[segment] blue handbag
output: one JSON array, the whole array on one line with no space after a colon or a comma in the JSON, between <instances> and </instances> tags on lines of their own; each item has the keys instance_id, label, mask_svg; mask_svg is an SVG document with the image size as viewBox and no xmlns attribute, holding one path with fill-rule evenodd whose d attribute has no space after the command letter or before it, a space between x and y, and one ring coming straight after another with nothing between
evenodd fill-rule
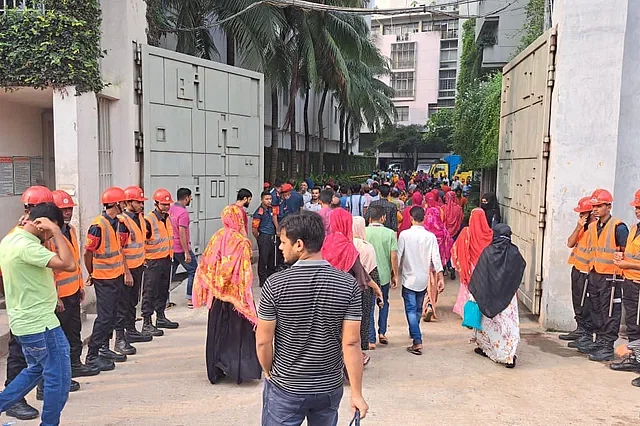
<instances>
[{"instance_id":1,"label":"blue handbag","mask_svg":"<svg viewBox=\"0 0 640 426\"><path fill-rule=\"evenodd\" d=\"M468 300L464 306L463 315L463 319L462 326L479 330L482 330L481 322L482 318L482 314L477 303L472 300Z\"/></svg>"}]
</instances>

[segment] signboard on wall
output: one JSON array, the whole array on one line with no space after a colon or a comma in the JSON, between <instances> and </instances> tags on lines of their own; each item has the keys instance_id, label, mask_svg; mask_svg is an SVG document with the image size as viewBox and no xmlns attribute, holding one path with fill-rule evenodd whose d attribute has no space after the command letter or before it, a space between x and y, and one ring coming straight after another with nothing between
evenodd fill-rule
<instances>
[{"instance_id":1,"label":"signboard on wall","mask_svg":"<svg viewBox=\"0 0 640 426\"><path fill-rule=\"evenodd\" d=\"M21 195L25 190L31 186L31 164L30 157L13 157L14 190L14 195Z\"/></svg>"},{"instance_id":2,"label":"signboard on wall","mask_svg":"<svg viewBox=\"0 0 640 426\"><path fill-rule=\"evenodd\" d=\"M0 157L0 196L13 196L13 161L12 157Z\"/></svg>"},{"instance_id":3,"label":"signboard on wall","mask_svg":"<svg viewBox=\"0 0 640 426\"><path fill-rule=\"evenodd\" d=\"M44 173L44 162L42 157L30 157L30 176L31 186L36 185L45 186Z\"/></svg>"}]
</instances>

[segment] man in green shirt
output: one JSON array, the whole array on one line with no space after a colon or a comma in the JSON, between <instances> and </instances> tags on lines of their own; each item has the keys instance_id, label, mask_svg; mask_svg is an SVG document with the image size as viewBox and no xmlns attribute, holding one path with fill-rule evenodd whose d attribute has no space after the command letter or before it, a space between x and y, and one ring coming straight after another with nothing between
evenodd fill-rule
<instances>
[{"instance_id":1,"label":"man in green shirt","mask_svg":"<svg viewBox=\"0 0 640 426\"><path fill-rule=\"evenodd\" d=\"M373 245L376 253L376 258L382 293L383 293L383 307L379 309L378 337L381 344L389 344L385 335L387 327L389 307L389 287L397 288L398 266L398 259L397 254L398 248L396 234L393 230L385 227L386 215L384 207L379 205L371 205L367 212L370 217L370 224L366 230L366 238L369 243ZM374 299L374 307L371 312L369 339L370 348L375 348L376 340L376 331L374 313L376 304Z\"/></svg>"},{"instance_id":2,"label":"man in green shirt","mask_svg":"<svg viewBox=\"0 0 640 426\"><path fill-rule=\"evenodd\" d=\"M71 381L70 350L68 342L61 328L55 312L58 300L52 269L73 272L77 265L60 229L64 222L62 212L52 202L34 206L22 228L17 228L0 242L0 267L2 271L9 324L12 333L21 345L28 365L0 394L0 412L5 411L31 391L41 379L45 379L44 391L44 402L41 419L43 425L57 425L60 421L60 414L67 400ZM41 244L53 237L60 253L53 253Z\"/></svg>"}]
</instances>

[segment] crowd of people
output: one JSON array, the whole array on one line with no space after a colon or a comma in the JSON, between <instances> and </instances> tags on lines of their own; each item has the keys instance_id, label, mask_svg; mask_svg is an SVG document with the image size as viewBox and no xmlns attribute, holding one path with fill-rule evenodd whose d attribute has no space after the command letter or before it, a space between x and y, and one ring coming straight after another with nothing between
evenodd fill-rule
<instances>
[{"instance_id":1,"label":"crowd of people","mask_svg":"<svg viewBox=\"0 0 640 426\"><path fill-rule=\"evenodd\" d=\"M178 189L175 203L170 192L162 188L153 193L154 210L144 215L143 209L146 198L141 187L107 188L101 196L102 213L94 219L87 233L84 253L81 257L77 228L71 223L76 205L70 194L61 190L51 191L43 186L32 186L21 195L25 212L16 225L0 243L0 267L10 329L9 350L5 388L0 394L0 411L22 420L37 418L40 412L25 401L24 396L37 386L37 399L43 400L41 419L43 425L58 425L69 393L80 389L80 384L72 378L91 376L115 369L116 363L124 362L138 351L131 343L149 342L165 334L163 329L177 329L179 324L167 318L165 311L171 304L169 298L170 278L180 263L187 270L188 282L185 296L190 307L197 261L190 245L188 206L191 201L191 191L187 188ZM85 363L81 359L83 344L81 337L81 304L85 298L85 285L95 287L97 313L89 341ZM143 324L141 330L136 329L136 316L140 298ZM86 283L83 277L82 264L87 272ZM110 341L115 330L115 341L112 348Z\"/></svg>"}]
</instances>

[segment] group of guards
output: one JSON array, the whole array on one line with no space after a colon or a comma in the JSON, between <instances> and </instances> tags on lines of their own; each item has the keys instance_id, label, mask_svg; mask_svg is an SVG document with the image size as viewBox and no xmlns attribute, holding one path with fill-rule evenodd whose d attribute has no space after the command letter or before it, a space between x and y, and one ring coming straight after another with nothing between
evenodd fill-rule
<instances>
[{"instance_id":1,"label":"group of guards","mask_svg":"<svg viewBox=\"0 0 640 426\"><path fill-rule=\"evenodd\" d=\"M640 372L640 228L637 223L630 230L622 221L611 216L613 197L609 190L597 189L591 196L582 198L574 210L580 215L577 225L568 240L568 246L573 249L569 261L572 266L572 299L577 327L572 333L561 335L560 339L570 341L568 346L588 355L591 361L610 361L614 359L614 343L618 338L623 309L629 343L618 347L615 352L622 357L622 361L610 363L610 368L616 371ZM640 221L640 189L629 206L635 209L636 218ZM634 386L640 387L640 377L631 381Z\"/></svg>"},{"instance_id":2,"label":"group of guards","mask_svg":"<svg viewBox=\"0 0 640 426\"><path fill-rule=\"evenodd\" d=\"M69 342L72 378L95 375L115 368L115 362L123 362L137 351L130 343L147 342L165 333L162 329L176 329L180 325L165 316L171 278L173 249L173 231L168 212L173 202L171 194L165 189L157 189L153 195L155 209L145 216L143 212L145 197L141 187L131 186L124 189L116 187L107 188L100 197L104 211L94 219L88 231L83 262L88 273L87 285L94 285L97 314L89 342L85 364L81 360L82 347L81 332L81 305L85 297L80 252L76 228L70 223L76 206L71 196L63 190L52 191L42 186L34 186L27 189L22 196L26 216L21 217L18 227L28 216L30 209L41 203L53 203L62 211L65 223L61 230L78 266L74 272L53 271L59 299L56 311L61 327ZM6 387L27 365L20 344L12 335L9 342ZM7 415L26 421L37 417L40 413L23 399L7 411ZM136 330L136 311L141 292L143 325L141 331ZM37 399L44 400L44 388L41 382L37 389ZM72 379L70 392L77 391L81 385ZM50 250L58 251L51 239L45 243ZM116 336L114 348L110 349L110 342L114 329ZM151 321L154 312L156 316L155 324Z\"/></svg>"}]
</instances>

